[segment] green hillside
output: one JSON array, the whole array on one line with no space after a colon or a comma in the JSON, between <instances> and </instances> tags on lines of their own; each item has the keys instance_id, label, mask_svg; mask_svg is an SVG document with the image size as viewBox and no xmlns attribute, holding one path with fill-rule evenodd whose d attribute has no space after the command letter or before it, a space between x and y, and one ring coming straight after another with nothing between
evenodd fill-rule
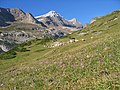
<instances>
[{"instance_id":1,"label":"green hillside","mask_svg":"<svg viewBox=\"0 0 120 90\"><path fill-rule=\"evenodd\" d=\"M63 38L56 39L52 39L48 40L49 39L39 40L34 40L25 44L20 45L13 50L9 52L6 54L2 54L0 57L4 57L0 60L0 90L120 90L120 11L115 11L110 14L106 16L104 16L98 19L94 22L83 29L74 33ZM54 46L54 42L61 43L63 43L59 46ZM12 55L15 55L9 59L3 58L7 56L8 57ZM16 52L14 53L10 54L12 53L10 52ZM72 40L72 42L69 41Z\"/></svg>"}]
</instances>

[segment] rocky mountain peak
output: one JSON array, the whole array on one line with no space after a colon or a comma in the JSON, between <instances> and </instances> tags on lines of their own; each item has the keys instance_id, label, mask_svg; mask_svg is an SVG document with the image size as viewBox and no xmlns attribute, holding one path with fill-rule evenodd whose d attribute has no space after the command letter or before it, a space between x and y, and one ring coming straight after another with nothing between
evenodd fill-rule
<instances>
[{"instance_id":1,"label":"rocky mountain peak","mask_svg":"<svg viewBox=\"0 0 120 90\"><path fill-rule=\"evenodd\" d=\"M61 18L61 15L55 11L53 10L43 15L35 17L35 18L46 17L56 17L60 16Z\"/></svg>"},{"instance_id":2,"label":"rocky mountain peak","mask_svg":"<svg viewBox=\"0 0 120 90\"><path fill-rule=\"evenodd\" d=\"M42 22L49 27L52 28L54 27L55 29L57 26L57 29L70 29L74 30L81 29L82 28L82 24L78 22L76 18L74 18L71 20L70 21L66 19L58 13L55 11L51 11L43 15L35 17L37 20Z\"/></svg>"},{"instance_id":3,"label":"rocky mountain peak","mask_svg":"<svg viewBox=\"0 0 120 90\"><path fill-rule=\"evenodd\" d=\"M51 11L47 13L46 16L51 16L52 17L57 16L61 16L55 11Z\"/></svg>"}]
</instances>

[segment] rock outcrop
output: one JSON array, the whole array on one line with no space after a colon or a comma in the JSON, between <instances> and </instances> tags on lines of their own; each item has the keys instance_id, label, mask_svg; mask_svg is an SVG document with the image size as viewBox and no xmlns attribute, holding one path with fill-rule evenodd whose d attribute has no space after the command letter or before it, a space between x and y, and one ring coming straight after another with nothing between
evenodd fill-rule
<instances>
[{"instance_id":1,"label":"rock outcrop","mask_svg":"<svg viewBox=\"0 0 120 90\"><path fill-rule=\"evenodd\" d=\"M83 28L82 24L79 22L78 22L76 18L72 18L74 19L68 20L76 26L76 28Z\"/></svg>"},{"instance_id":2,"label":"rock outcrop","mask_svg":"<svg viewBox=\"0 0 120 90\"><path fill-rule=\"evenodd\" d=\"M84 28L85 28L90 24L86 23L84 24Z\"/></svg>"},{"instance_id":3,"label":"rock outcrop","mask_svg":"<svg viewBox=\"0 0 120 90\"><path fill-rule=\"evenodd\" d=\"M92 19L90 22L90 24L94 22L98 19L102 17L99 17L101 16L93 18Z\"/></svg>"},{"instance_id":4,"label":"rock outcrop","mask_svg":"<svg viewBox=\"0 0 120 90\"><path fill-rule=\"evenodd\" d=\"M0 53L6 52L12 49L15 45L14 43L8 40L4 41L5 40L0 40Z\"/></svg>"}]
</instances>

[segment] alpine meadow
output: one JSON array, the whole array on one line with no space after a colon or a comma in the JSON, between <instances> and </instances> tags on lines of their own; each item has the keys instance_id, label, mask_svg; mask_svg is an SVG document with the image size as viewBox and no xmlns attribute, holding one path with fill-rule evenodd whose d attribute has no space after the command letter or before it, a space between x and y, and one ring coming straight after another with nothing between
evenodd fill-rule
<instances>
[{"instance_id":1,"label":"alpine meadow","mask_svg":"<svg viewBox=\"0 0 120 90\"><path fill-rule=\"evenodd\" d=\"M0 90L120 90L120 10L115 10L103 16L97 16L92 18L90 22L84 25L75 18L69 20L65 18L57 12L53 10L43 15L37 16L32 15L31 13L27 13L21 9L17 8L7 8L2 7L0 10Z\"/></svg>"}]
</instances>

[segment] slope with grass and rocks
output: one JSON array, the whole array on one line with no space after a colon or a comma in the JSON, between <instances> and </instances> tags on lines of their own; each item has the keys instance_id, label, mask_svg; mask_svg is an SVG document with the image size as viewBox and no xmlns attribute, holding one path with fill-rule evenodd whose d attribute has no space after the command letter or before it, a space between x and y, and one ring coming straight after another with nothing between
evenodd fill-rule
<instances>
[{"instance_id":1,"label":"slope with grass and rocks","mask_svg":"<svg viewBox=\"0 0 120 90\"><path fill-rule=\"evenodd\" d=\"M10 51L6 54L1 54L0 65L0 89L8 90L10 89L27 90L46 90L44 89L51 90L60 90L64 89L68 90L73 89L87 90L91 89L100 90L119 90L120 88L120 33L120 11L115 11L111 13L98 19L80 31L78 31L70 35L57 39L48 39L50 38L42 39L38 39L30 41L27 43L22 44ZM54 47L48 47L52 45L54 45ZM9 58L3 58L7 56ZM10 55L12 57L9 59Z\"/></svg>"}]
</instances>

